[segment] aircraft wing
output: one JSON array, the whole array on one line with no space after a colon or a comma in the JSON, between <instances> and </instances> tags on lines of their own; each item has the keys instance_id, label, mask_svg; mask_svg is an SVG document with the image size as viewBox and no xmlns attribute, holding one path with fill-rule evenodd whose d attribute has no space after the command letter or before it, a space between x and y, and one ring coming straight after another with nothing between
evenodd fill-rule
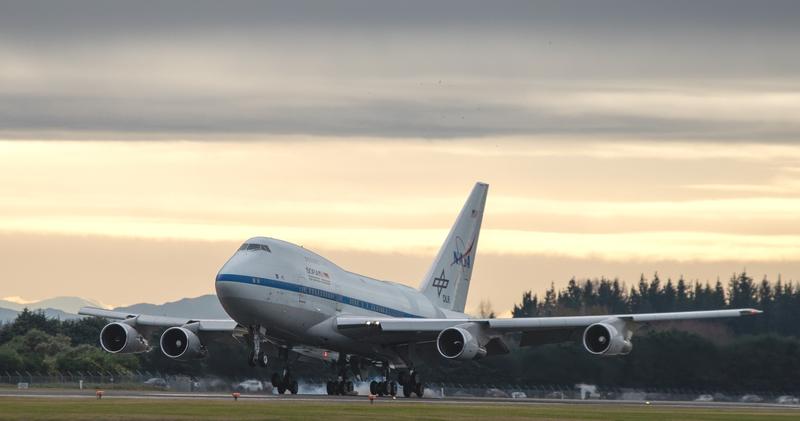
<instances>
[{"instance_id":1,"label":"aircraft wing","mask_svg":"<svg viewBox=\"0 0 800 421\"><path fill-rule=\"evenodd\" d=\"M473 319L469 318L445 319L437 319L341 316L336 319L336 325L339 332L346 336L363 338L378 343L428 342L435 340L440 332L450 327L467 326L476 328L489 337L510 333L521 333L520 346L535 345L549 343L562 342L571 338L582 329L594 324L603 322L617 324L621 323L628 326L644 323L738 317L760 314L761 311L753 309L730 309L723 310L658 313L556 317L515 318L507 319Z\"/></svg>"},{"instance_id":2,"label":"aircraft wing","mask_svg":"<svg viewBox=\"0 0 800 421\"><path fill-rule=\"evenodd\" d=\"M132 326L143 330L163 328L177 326L183 326L189 324L194 324L199 332L216 333L232 333L238 324L234 321L229 319L194 319L186 318L148 315L115 311L108 310L90 307L82 307L77 314L124 321Z\"/></svg>"}]
</instances>

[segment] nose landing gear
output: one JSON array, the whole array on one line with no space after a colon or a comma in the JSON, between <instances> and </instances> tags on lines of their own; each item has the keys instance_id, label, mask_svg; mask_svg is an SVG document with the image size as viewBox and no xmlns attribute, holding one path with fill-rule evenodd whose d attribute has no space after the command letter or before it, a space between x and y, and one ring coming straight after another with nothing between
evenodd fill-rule
<instances>
[{"instance_id":1,"label":"nose landing gear","mask_svg":"<svg viewBox=\"0 0 800 421\"><path fill-rule=\"evenodd\" d=\"M269 361L268 355L262 347L266 341L263 330L260 326L250 327L250 333L253 340L253 348L249 354L248 361L248 365L253 368L257 365L261 367L266 367Z\"/></svg>"}]
</instances>

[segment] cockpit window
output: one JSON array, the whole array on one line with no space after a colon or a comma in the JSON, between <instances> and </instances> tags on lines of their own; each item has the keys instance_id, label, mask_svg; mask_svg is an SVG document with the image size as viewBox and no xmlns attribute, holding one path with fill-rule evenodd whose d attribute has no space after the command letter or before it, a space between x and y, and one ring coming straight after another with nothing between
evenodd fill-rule
<instances>
[{"instance_id":1,"label":"cockpit window","mask_svg":"<svg viewBox=\"0 0 800 421\"><path fill-rule=\"evenodd\" d=\"M247 250L248 251L264 251L272 253L269 247L269 246L264 244L244 243L239 249L239 251Z\"/></svg>"}]
</instances>

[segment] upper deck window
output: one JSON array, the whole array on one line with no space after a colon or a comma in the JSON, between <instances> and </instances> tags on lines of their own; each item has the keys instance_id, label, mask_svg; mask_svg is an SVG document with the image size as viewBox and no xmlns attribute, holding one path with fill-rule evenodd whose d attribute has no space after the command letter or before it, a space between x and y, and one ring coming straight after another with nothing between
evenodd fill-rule
<instances>
[{"instance_id":1,"label":"upper deck window","mask_svg":"<svg viewBox=\"0 0 800 421\"><path fill-rule=\"evenodd\" d=\"M259 251L257 250L269 252L271 253L269 246L264 244L244 243L239 249L239 251L245 250L250 251Z\"/></svg>"}]
</instances>

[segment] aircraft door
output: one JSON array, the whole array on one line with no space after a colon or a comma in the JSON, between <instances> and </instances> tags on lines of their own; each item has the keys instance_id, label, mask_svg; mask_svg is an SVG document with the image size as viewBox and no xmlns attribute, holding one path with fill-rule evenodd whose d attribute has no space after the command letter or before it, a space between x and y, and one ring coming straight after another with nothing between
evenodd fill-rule
<instances>
[{"instance_id":1,"label":"aircraft door","mask_svg":"<svg viewBox=\"0 0 800 421\"><path fill-rule=\"evenodd\" d=\"M307 283L305 276L301 274L297 275L296 283L300 286L300 290L298 294L298 301L301 307L307 305L308 297L304 290L305 286Z\"/></svg>"},{"instance_id":2,"label":"aircraft door","mask_svg":"<svg viewBox=\"0 0 800 421\"><path fill-rule=\"evenodd\" d=\"M335 295L335 309L336 313L340 313L342 311L343 303L343 297L342 292L340 289L339 282L334 279L330 281Z\"/></svg>"}]
</instances>

